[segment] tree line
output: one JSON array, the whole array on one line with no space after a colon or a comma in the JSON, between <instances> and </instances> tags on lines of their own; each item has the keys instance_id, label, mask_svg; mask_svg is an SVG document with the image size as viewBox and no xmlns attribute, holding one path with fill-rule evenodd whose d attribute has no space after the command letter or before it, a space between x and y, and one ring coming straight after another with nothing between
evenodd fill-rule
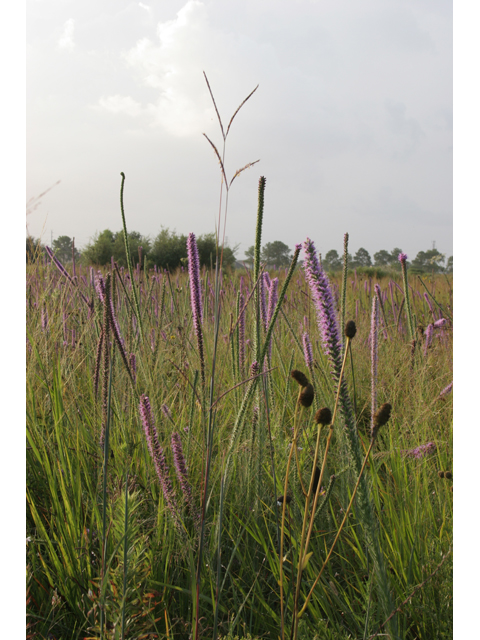
<instances>
[{"instance_id":1,"label":"tree line","mask_svg":"<svg viewBox=\"0 0 480 640\"><path fill-rule=\"evenodd\" d=\"M141 268L155 266L172 270L187 265L186 235L177 233L163 227L159 234L153 240L135 231L128 233L128 243L134 265L140 263ZM70 263L75 255L75 260L87 265L105 265L110 263L112 259L121 266L126 266L126 256L123 230L115 233L107 229L95 235L89 244L80 252L73 245L73 240L67 236L60 236L52 242L52 249L62 263ZM361 247L354 255L348 254L349 268L366 268L371 267L401 271L398 256L402 251L398 246L390 251L381 250L373 254L373 259L365 248ZM406 263L413 272L453 273L453 255L446 260L446 256L434 248L429 250L418 252L415 258ZM292 257L289 247L279 240L265 244L261 249L260 260L270 266L280 267L289 265ZM216 252L216 242L214 232L197 236L197 242L200 264L208 267L215 266ZM329 250L321 257L323 268L329 272L341 271L343 267L343 257L335 250ZM29 236L27 240L27 262L33 262L42 252L43 248L39 240ZM228 267L234 266L238 245L233 247L225 246L223 257L223 264ZM248 265L254 264L254 245L245 250L244 262Z\"/></svg>"},{"instance_id":2,"label":"tree line","mask_svg":"<svg viewBox=\"0 0 480 640\"><path fill-rule=\"evenodd\" d=\"M140 263L140 268L151 268L155 265L160 268L174 270L179 267L187 265L187 235L179 234L163 227L159 234L153 240L135 231L127 233L129 250L134 266ZM127 266L125 243L123 230L115 233L107 229L95 235L91 241L80 252L76 249L73 255L73 240L67 236L61 236L52 241L52 249L61 263L71 263L75 254L75 261L87 265L103 266L109 264L112 259L120 266ZM210 267L215 266L216 258L216 241L214 233L207 233L196 237L200 264ZM42 254L43 247L38 239L27 237L27 262L32 262ZM233 265L238 247L225 246L223 252L223 264L228 267Z\"/></svg>"}]
</instances>

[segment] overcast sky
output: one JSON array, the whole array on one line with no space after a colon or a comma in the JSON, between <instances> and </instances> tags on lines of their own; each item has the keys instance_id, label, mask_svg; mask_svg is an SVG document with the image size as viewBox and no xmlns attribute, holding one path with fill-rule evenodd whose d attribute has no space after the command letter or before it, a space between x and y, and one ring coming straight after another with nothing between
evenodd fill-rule
<instances>
[{"instance_id":1,"label":"overcast sky","mask_svg":"<svg viewBox=\"0 0 480 640\"><path fill-rule=\"evenodd\" d=\"M213 231L218 214L220 168L204 132L221 148L220 130L202 72L208 76L225 128L236 108L258 83L259 87L234 120L226 145L226 169L229 179L241 166L260 158L260 162L237 178L230 191L226 234L231 244L240 243L239 258L254 241L258 178L267 176L263 242L281 240L291 248L309 236L323 254L330 249L342 250L343 234L349 231L351 253L364 246L369 252L399 247L411 257L435 245L445 255L452 255L452 5L445 0L204 0L143 0L27 0L27 201L57 183L27 218L29 233L46 241L64 234L75 238L79 248L102 229L120 230L120 171L125 172L125 208L128 229L153 237L165 226L180 233Z\"/></svg>"}]
</instances>

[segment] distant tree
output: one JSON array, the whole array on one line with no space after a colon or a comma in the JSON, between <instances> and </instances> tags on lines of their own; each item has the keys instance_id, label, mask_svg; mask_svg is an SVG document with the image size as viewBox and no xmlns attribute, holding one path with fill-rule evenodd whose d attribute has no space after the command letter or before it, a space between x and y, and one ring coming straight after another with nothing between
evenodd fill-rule
<instances>
[{"instance_id":1,"label":"distant tree","mask_svg":"<svg viewBox=\"0 0 480 640\"><path fill-rule=\"evenodd\" d=\"M339 256L338 252L335 250L329 250L326 254L322 261L322 266L325 271L336 271L342 269L342 261Z\"/></svg>"},{"instance_id":2,"label":"distant tree","mask_svg":"<svg viewBox=\"0 0 480 640\"><path fill-rule=\"evenodd\" d=\"M447 273L453 273L453 256L450 256L447 261L446 270Z\"/></svg>"},{"instance_id":3,"label":"distant tree","mask_svg":"<svg viewBox=\"0 0 480 640\"><path fill-rule=\"evenodd\" d=\"M54 252L56 257L63 263L67 263L72 261L72 254L73 242L71 238L65 235L61 235L52 242L52 249ZM75 247L75 258L76 260L80 258L80 254Z\"/></svg>"},{"instance_id":4,"label":"distant tree","mask_svg":"<svg viewBox=\"0 0 480 640\"><path fill-rule=\"evenodd\" d=\"M412 267L419 271L430 272L441 272L443 269L440 264L440 263L445 261L445 255L440 253L437 249L432 249L425 252L424 251L420 251L412 262Z\"/></svg>"},{"instance_id":5,"label":"distant tree","mask_svg":"<svg viewBox=\"0 0 480 640\"><path fill-rule=\"evenodd\" d=\"M289 248L286 244L280 241L273 241L275 242L266 243L261 250L261 260L269 265L284 266L289 265L292 259Z\"/></svg>"},{"instance_id":6,"label":"distant tree","mask_svg":"<svg viewBox=\"0 0 480 640\"><path fill-rule=\"evenodd\" d=\"M372 263L370 255L367 250L362 247L356 253L353 259L351 266L354 267L367 267L372 266Z\"/></svg>"},{"instance_id":7,"label":"distant tree","mask_svg":"<svg viewBox=\"0 0 480 640\"><path fill-rule=\"evenodd\" d=\"M105 265L110 262L114 249L115 234L108 229L106 229L100 233L95 234L93 240L86 246L82 252L82 261L86 264L101 265Z\"/></svg>"},{"instance_id":8,"label":"distant tree","mask_svg":"<svg viewBox=\"0 0 480 640\"><path fill-rule=\"evenodd\" d=\"M398 259L399 254L404 252L401 249L397 247L391 251L390 256L390 266L395 269L400 271L401 269L401 265Z\"/></svg>"},{"instance_id":9,"label":"distant tree","mask_svg":"<svg viewBox=\"0 0 480 640\"><path fill-rule=\"evenodd\" d=\"M376 266L387 266L390 264L392 259L391 255L388 251L384 250L380 250L380 251L374 254L375 267Z\"/></svg>"},{"instance_id":10,"label":"distant tree","mask_svg":"<svg viewBox=\"0 0 480 640\"><path fill-rule=\"evenodd\" d=\"M44 247L41 243L40 239L37 239L32 236L26 236L26 264L34 262L39 259L43 252Z\"/></svg>"},{"instance_id":11,"label":"distant tree","mask_svg":"<svg viewBox=\"0 0 480 640\"><path fill-rule=\"evenodd\" d=\"M248 248L245 252L246 259L245 262L253 264L254 258L254 254L255 248L253 244L252 246Z\"/></svg>"},{"instance_id":12,"label":"distant tree","mask_svg":"<svg viewBox=\"0 0 480 640\"><path fill-rule=\"evenodd\" d=\"M142 236L139 232L133 231L128 233L128 242L132 263L134 266L138 264L139 260L139 247L142 247L142 263L141 267L143 267L144 257L149 255L151 243L148 237ZM127 265L126 253L123 230L115 234L113 246L113 256L115 261L121 266L126 267Z\"/></svg>"},{"instance_id":13,"label":"distant tree","mask_svg":"<svg viewBox=\"0 0 480 640\"><path fill-rule=\"evenodd\" d=\"M187 240L187 235L178 235L175 231L171 231L167 228L163 228L153 241L150 253L150 257L157 266L163 268L168 268L172 271L182 265L182 259L187 260L187 250L186 246Z\"/></svg>"}]
</instances>

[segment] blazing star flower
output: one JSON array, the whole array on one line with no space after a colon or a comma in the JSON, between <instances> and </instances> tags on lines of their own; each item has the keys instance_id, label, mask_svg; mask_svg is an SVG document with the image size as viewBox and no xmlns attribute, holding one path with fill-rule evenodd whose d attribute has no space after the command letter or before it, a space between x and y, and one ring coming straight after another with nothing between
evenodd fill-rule
<instances>
[{"instance_id":1,"label":"blazing star flower","mask_svg":"<svg viewBox=\"0 0 480 640\"><path fill-rule=\"evenodd\" d=\"M192 311L194 328L197 340L199 351L201 367L201 375L203 386L205 383L205 369L204 356L203 335L201 326L203 318L203 313L201 297L200 277L199 258L195 235L190 233L187 240L188 267L190 284L191 300L191 307Z\"/></svg>"},{"instance_id":2,"label":"blazing star flower","mask_svg":"<svg viewBox=\"0 0 480 640\"><path fill-rule=\"evenodd\" d=\"M302 336L303 347L305 360L307 368L310 370L313 368L313 355L312 346L309 338L308 333L304 332Z\"/></svg>"},{"instance_id":3,"label":"blazing star flower","mask_svg":"<svg viewBox=\"0 0 480 640\"><path fill-rule=\"evenodd\" d=\"M436 328L441 328L447 325L447 321L445 318L441 318L433 323L433 327Z\"/></svg>"},{"instance_id":4,"label":"blazing star flower","mask_svg":"<svg viewBox=\"0 0 480 640\"><path fill-rule=\"evenodd\" d=\"M173 432L171 438L171 444L174 460L175 471L182 490L187 507L194 520L196 525L200 525L200 516L193 502L192 490L188 478L188 473L185 458L183 452L180 436L177 432Z\"/></svg>"},{"instance_id":5,"label":"blazing star flower","mask_svg":"<svg viewBox=\"0 0 480 640\"><path fill-rule=\"evenodd\" d=\"M435 453L436 449L436 445L434 442L430 442L423 445L421 445L413 449L407 450L402 450L402 453L407 457L418 459L422 459L429 455Z\"/></svg>"},{"instance_id":6,"label":"blazing star flower","mask_svg":"<svg viewBox=\"0 0 480 640\"><path fill-rule=\"evenodd\" d=\"M177 526L180 526L178 515L178 509L176 503L174 490L170 478L168 466L167 466L163 450L159 443L158 433L156 427L154 418L149 399L146 395L142 394L140 400L139 411L145 434L149 451L154 463L155 469L161 485L165 501L170 511Z\"/></svg>"},{"instance_id":7,"label":"blazing star flower","mask_svg":"<svg viewBox=\"0 0 480 640\"><path fill-rule=\"evenodd\" d=\"M331 361L334 366L337 379L340 375L341 363L341 354L342 344L335 313L334 300L328 277L320 266L318 260L313 242L308 237L303 246L305 255L304 266L306 278L309 285L317 312L318 322L324 351Z\"/></svg>"},{"instance_id":8,"label":"blazing star flower","mask_svg":"<svg viewBox=\"0 0 480 640\"><path fill-rule=\"evenodd\" d=\"M407 261L408 257L407 254L403 253L400 253L398 256L398 260L403 264Z\"/></svg>"},{"instance_id":9,"label":"blazing star flower","mask_svg":"<svg viewBox=\"0 0 480 640\"><path fill-rule=\"evenodd\" d=\"M440 392L439 397L439 398L443 398L447 395L451 393L453 389L453 382L452 382L448 385Z\"/></svg>"}]
</instances>

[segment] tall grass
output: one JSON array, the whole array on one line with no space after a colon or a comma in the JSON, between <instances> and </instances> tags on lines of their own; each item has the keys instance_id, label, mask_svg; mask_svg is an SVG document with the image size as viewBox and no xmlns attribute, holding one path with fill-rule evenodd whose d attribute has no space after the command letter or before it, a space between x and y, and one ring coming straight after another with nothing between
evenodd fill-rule
<instances>
[{"instance_id":1,"label":"tall grass","mask_svg":"<svg viewBox=\"0 0 480 640\"><path fill-rule=\"evenodd\" d=\"M221 259L228 203L224 197L238 173L227 183L225 156L226 135L217 110L224 144L220 152L209 139L221 164L222 188L217 228L218 248L215 270L179 272L101 269L111 302L109 307L95 288L95 273L78 264L69 278L48 258L27 267L27 638L215 638L254 637L427 639L452 637L452 393L440 394L452 380L452 282L443 278L394 277L376 279L347 270L330 281L336 317L357 323L355 338L342 349L343 373L335 379L316 321L312 294L299 262L300 245L288 270L268 271L256 258L253 271L224 271ZM302 408L290 372L307 370L315 395ZM372 299L378 300L375 403L372 399ZM147 396L155 424L154 445L147 441L138 402ZM388 423L372 438L373 410L387 402L393 407ZM259 189L257 244L268 208L263 177ZM317 429L315 416L321 407L332 408L334 428ZM352 401L351 417L334 409L341 384ZM277 277L279 294L266 319L262 316L262 295L274 296ZM361 465L351 456L345 429L350 419ZM313 361L304 355L304 334L308 335ZM369 526L364 513L367 498L373 520ZM195 320L195 298L203 313ZM359 502L355 489L361 485L364 495Z\"/></svg>"}]
</instances>

